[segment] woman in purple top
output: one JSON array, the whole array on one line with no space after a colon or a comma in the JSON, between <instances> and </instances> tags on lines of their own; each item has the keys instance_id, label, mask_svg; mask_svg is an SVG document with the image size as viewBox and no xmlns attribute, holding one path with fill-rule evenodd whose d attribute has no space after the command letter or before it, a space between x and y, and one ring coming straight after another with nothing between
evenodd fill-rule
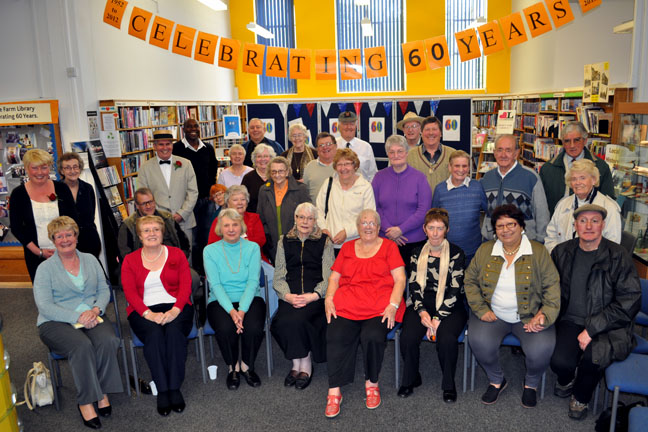
<instances>
[{"instance_id":1,"label":"woman in purple top","mask_svg":"<svg viewBox=\"0 0 648 432\"><path fill-rule=\"evenodd\" d=\"M397 243L403 260L406 264L406 268L409 269L410 256L413 249L422 246L426 239L425 233L421 229L427 211L431 206L432 194L425 175L407 164L408 144L404 137L399 135L392 135L386 140L385 149L389 159L390 166L378 172L372 182L376 203L376 207L381 219L380 235Z\"/></svg>"}]
</instances>

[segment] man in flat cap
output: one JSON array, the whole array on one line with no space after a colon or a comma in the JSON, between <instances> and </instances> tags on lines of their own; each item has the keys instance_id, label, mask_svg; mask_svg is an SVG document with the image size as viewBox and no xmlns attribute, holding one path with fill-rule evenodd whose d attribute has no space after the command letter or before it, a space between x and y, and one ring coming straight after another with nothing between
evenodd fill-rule
<instances>
[{"instance_id":1,"label":"man in flat cap","mask_svg":"<svg viewBox=\"0 0 648 432\"><path fill-rule=\"evenodd\" d=\"M424 119L413 112L407 112L402 120L397 123L397 129L402 130L407 141L408 145L410 149L417 147L421 142L421 124Z\"/></svg>"},{"instance_id":2,"label":"man in flat cap","mask_svg":"<svg viewBox=\"0 0 648 432\"><path fill-rule=\"evenodd\" d=\"M337 149L349 148L355 152L360 162L360 166L359 171L370 184L377 171L377 167L372 147L369 143L356 137L357 127L357 117L355 113L350 111L343 111L338 118L338 127L341 135L337 140Z\"/></svg>"},{"instance_id":3,"label":"man in flat cap","mask_svg":"<svg viewBox=\"0 0 648 432\"><path fill-rule=\"evenodd\" d=\"M571 396L568 414L571 419L583 420L587 413L587 405L607 366L613 362L625 360L636 345L633 333L633 322L641 303L641 291L639 279L630 254L621 245L602 237L607 211L603 207L593 204L586 204L574 211L574 227L578 237L562 243L554 248L551 255L560 276L561 294L560 314L556 323L556 346L550 364L552 369L558 376L554 392L556 396L564 398Z\"/></svg>"}]
</instances>

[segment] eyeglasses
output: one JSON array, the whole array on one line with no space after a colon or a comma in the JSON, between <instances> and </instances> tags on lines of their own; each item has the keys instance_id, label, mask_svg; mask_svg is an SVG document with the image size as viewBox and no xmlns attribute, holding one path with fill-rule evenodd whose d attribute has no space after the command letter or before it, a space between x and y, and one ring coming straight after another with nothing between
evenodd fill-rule
<instances>
[{"instance_id":1,"label":"eyeglasses","mask_svg":"<svg viewBox=\"0 0 648 432\"><path fill-rule=\"evenodd\" d=\"M155 204L155 202L154 200L150 200L142 203L138 203L136 202L137 205L143 207L147 207Z\"/></svg>"},{"instance_id":2,"label":"eyeglasses","mask_svg":"<svg viewBox=\"0 0 648 432\"><path fill-rule=\"evenodd\" d=\"M495 149L495 153L501 153L512 154L517 149L513 148L504 148L500 147Z\"/></svg>"},{"instance_id":3,"label":"eyeglasses","mask_svg":"<svg viewBox=\"0 0 648 432\"><path fill-rule=\"evenodd\" d=\"M362 221L360 224L361 226L366 227L376 227L377 225L377 223L373 221Z\"/></svg>"},{"instance_id":4,"label":"eyeglasses","mask_svg":"<svg viewBox=\"0 0 648 432\"><path fill-rule=\"evenodd\" d=\"M161 228L159 227L155 227L151 228L143 228L141 231L141 233L146 234L152 233L156 233L161 232Z\"/></svg>"},{"instance_id":5,"label":"eyeglasses","mask_svg":"<svg viewBox=\"0 0 648 432\"><path fill-rule=\"evenodd\" d=\"M316 218L309 216L297 215L296 218L297 220L302 221L306 221L311 222L315 220Z\"/></svg>"},{"instance_id":6,"label":"eyeglasses","mask_svg":"<svg viewBox=\"0 0 648 432\"><path fill-rule=\"evenodd\" d=\"M404 126L403 129L408 130L420 129L420 125L417 123L413 124L412 124Z\"/></svg>"},{"instance_id":7,"label":"eyeglasses","mask_svg":"<svg viewBox=\"0 0 648 432\"><path fill-rule=\"evenodd\" d=\"M577 219L577 223L584 225L590 223L593 225L598 225L602 223L603 219L598 217L594 217L590 219L586 217L582 217Z\"/></svg>"},{"instance_id":8,"label":"eyeglasses","mask_svg":"<svg viewBox=\"0 0 648 432\"><path fill-rule=\"evenodd\" d=\"M388 156L393 156L406 154L407 153L404 149L400 148L399 149L389 150L387 153Z\"/></svg>"},{"instance_id":9,"label":"eyeglasses","mask_svg":"<svg viewBox=\"0 0 648 432\"><path fill-rule=\"evenodd\" d=\"M80 166L78 165L74 165L70 166L64 166L61 168L65 171L75 171L80 170Z\"/></svg>"},{"instance_id":10,"label":"eyeglasses","mask_svg":"<svg viewBox=\"0 0 648 432\"><path fill-rule=\"evenodd\" d=\"M304 138L305 136L305 134L294 134L290 135L291 140L292 139L299 138Z\"/></svg>"},{"instance_id":11,"label":"eyeglasses","mask_svg":"<svg viewBox=\"0 0 648 432\"><path fill-rule=\"evenodd\" d=\"M346 161L348 162L339 162L335 165L339 168L346 167L350 167L354 166L354 163L350 161Z\"/></svg>"},{"instance_id":12,"label":"eyeglasses","mask_svg":"<svg viewBox=\"0 0 648 432\"><path fill-rule=\"evenodd\" d=\"M518 226L517 222L508 222L510 223L500 224L496 224L495 227L496 230L499 231L503 230L505 228L509 230L511 230Z\"/></svg>"},{"instance_id":13,"label":"eyeglasses","mask_svg":"<svg viewBox=\"0 0 648 432\"><path fill-rule=\"evenodd\" d=\"M69 232L65 233L55 234L54 237L55 240L60 240L67 239L65 240L72 238L76 236L76 234L72 232Z\"/></svg>"},{"instance_id":14,"label":"eyeglasses","mask_svg":"<svg viewBox=\"0 0 648 432\"><path fill-rule=\"evenodd\" d=\"M272 170L270 171L271 175L285 174L288 171L285 169L281 169L279 170Z\"/></svg>"},{"instance_id":15,"label":"eyeglasses","mask_svg":"<svg viewBox=\"0 0 648 432\"><path fill-rule=\"evenodd\" d=\"M326 147L333 146L336 144L332 142L320 142L316 145L319 147Z\"/></svg>"},{"instance_id":16,"label":"eyeglasses","mask_svg":"<svg viewBox=\"0 0 648 432\"><path fill-rule=\"evenodd\" d=\"M562 140L563 144L577 144L583 141L584 139L581 137L577 138L569 139L564 139Z\"/></svg>"}]
</instances>

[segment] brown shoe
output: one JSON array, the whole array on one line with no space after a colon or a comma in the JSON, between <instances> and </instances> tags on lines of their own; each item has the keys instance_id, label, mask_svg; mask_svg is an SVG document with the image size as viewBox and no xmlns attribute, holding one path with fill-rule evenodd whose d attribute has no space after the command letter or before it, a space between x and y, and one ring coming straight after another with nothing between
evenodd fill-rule
<instances>
[{"instance_id":1,"label":"brown shoe","mask_svg":"<svg viewBox=\"0 0 648 432\"><path fill-rule=\"evenodd\" d=\"M568 414L570 418L577 420L583 420L587 415L587 410L588 408L586 403L580 403L572 394L569 405L569 410Z\"/></svg>"}]
</instances>

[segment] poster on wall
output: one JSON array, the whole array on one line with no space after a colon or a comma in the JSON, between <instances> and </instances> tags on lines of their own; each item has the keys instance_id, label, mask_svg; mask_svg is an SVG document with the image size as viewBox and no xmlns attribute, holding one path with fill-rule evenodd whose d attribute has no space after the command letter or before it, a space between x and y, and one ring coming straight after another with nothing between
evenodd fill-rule
<instances>
[{"instance_id":1,"label":"poster on wall","mask_svg":"<svg viewBox=\"0 0 648 432\"><path fill-rule=\"evenodd\" d=\"M609 96L609 62L600 62L602 63L589 64L584 66L583 102L608 102Z\"/></svg>"},{"instance_id":2,"label":"poster on wall","mask_svg":"<svg viewBox=\"0 0 648 432\"><path fill-rule=\"evenodd\" d=\"M275 126L275 119L273 118L266 118L264 119L260 119L263 123L265 128L265 132L264 137L270 140L276 141Z\"/></svg>"},{"instance_id":3,"label":"poster on wall","mask_svg":"<svg viewBox=\"0 0 648 432\"><path fill-rule=\"evenodd\" d=\"M241 139L241 124L239 115L223 115L224 135L224 139Z\"/></svg>"},{"instance_id":4,"label":"poster on wall","mask_svg":"<svg viewBox=\"0 0 648 432\"><path fill-rule=\"evenodd\" d=\"M340 137L341 136L338 127L338 122L337 118L329 118L329 131L332 135L336 137L336 139Z\"/></svg>"},{"instance_id":5,"label":"poster on wall","mask_svg":"<svg viewBox=\"0 0 648 432\"><path fill-rule=\"evenodd\" d=\"M369 142L374 143L385 143L385 119L381 117L369 117Z\"/></svg>"},{"instance_id":6,"label":"poster on wall","mask_svg":"<svg viewBox=\"0 0 648 432\"><path fill-rule=\"evenodd\" d=\"M442 121L443 129L443 141L460 141L460 134L461 116L457 115L452 115L448 116L443 116L443 123Z\"/></svg>"},{"instance_id":7,"label":"poster on wall","mask_svg":"<svg viewBox=\"0 0 648 432\"><path fill-rule=\"evenodd\" d=\"M499 110L498 115L496 132L499 136L499 134L513 134L514 132L515 117L516 113L514 110Z\"/></svg>"}]
</instances>

